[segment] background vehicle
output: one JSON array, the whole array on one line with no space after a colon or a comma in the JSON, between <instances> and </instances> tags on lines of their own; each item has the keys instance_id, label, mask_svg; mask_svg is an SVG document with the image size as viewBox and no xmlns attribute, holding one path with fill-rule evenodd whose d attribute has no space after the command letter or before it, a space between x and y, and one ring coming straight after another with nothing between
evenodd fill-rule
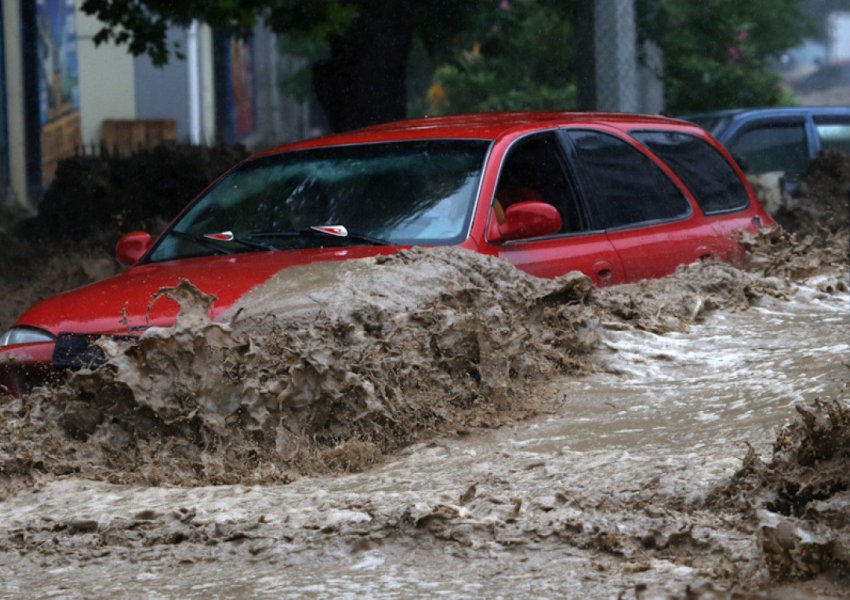
<instances>
[{"instance_id":1,"label":"background vehicle","mask_svg":"<svg viewBox=\"0 0 850 600\"><path fill-rule=\"evenodd\" d=\"M616 114L525 113L496 113L411 120L300 142L259 154L232 169L187 207L156 242L145 232L129 233L118 242L116 258L130 268L123 274L43 301L26 311L0 340L0 365L5 355L27 365L71 366L90 360L89 342L98 335L138 335L148 327L172 325L179 307L173 301L150 302L158 290L186 279L217 298L212 317L230 306L247 291L288 266L387 254L412 245L453 245L501 258L534 275L550 278L579 269L601 286L667 275L683 264L710 257L733 262L743 255L734 232L773 223L724 149L694 124L658 117Z\"/></svg>"},{"instance_id":2,"label":"background vehicle","mask_svg":"<svg viewBox=\"0 0 850 600\"><path fill-rule=\"evenodd\" d=\"M850 107L781 107L769 108L736 109L689 115L682 117L703 127L718 139L730 152L747 174L758 175L770 172L784 172L786 181L792 188L798 185L805 173L809 163L822 150L836 150L850 154Z\"/></svg>"}]
</instances>

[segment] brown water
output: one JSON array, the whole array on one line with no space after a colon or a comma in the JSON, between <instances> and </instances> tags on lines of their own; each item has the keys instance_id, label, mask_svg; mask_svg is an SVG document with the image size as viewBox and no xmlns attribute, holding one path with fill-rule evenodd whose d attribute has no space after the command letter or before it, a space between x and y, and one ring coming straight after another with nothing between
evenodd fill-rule
<instances>
[{"instance_id":1,"label":"brown water","mask_svg":"<svg viewBox=\"0 0 850 600\"><path fill-rule=\"evenodd\" d=\"M801 254L783 238L761 237L753 245L766 244L771 252L754 251L753 258L767 257L762 274L712 262L690 264L666 279L597 290L578 272L551 281L533 278L494 258L456 249L412 250L385 257L286 270L253 292L222 321L210 322L206 315L213 299L188 283L160 292L181 302L181 313L174 328L150 328L138 341L104 340L100 342L109 364L104 368L76 372L64 385L38 390L25 397L0 404L0 467L10 478L0 484L9 493L43 476L74 474L113 482L192 485L289 482L300 475L361 470L416 442L438 435L514 422L556 406L550 394L534 391L556 378L590 373L600 365L594 353L609 331L679 333L717 311L744 311L759 300L791 298L795 289L783 274L819 276L818 289L846 292L847 282L829 251Z\"/></svg>"},{"instance_id":2,"label":"brown water","mask_svg":"<svg viewBox=\"0 0 850 600\"><path fill-rule=\"evenodd\" d=\"M784 227L812 238L794 240L779 230L741 239L750 256L748 271L710 263L694 264L663 280L594 291L581 276L539 281L491 259L459 251L404 252L394 257L290 269L259 288L216 324L204 319L206 298L189 284L165 291L184 304L182 320L172 329L150 331L137 344L103 343L110 365L20 399L0 398L0 597L9 597L544 597L850 597L850 310L846 197L848 157L825 155L815 162L799 196L778 195L771 208ZM10 239L0 260L0 329L37 298L111 274L117 266L94 244L41 252Z\"/></svg>"},{"instance_id":3,"label":"brown water","mask_svg":"<svg viewBox=\"0 0 850 600\"><path fill-rule=\"evenodd\" d=\"M850 342L850 298L846 292L823 293L848 279L844 270L792 285L709 268L662 283L613 290L587 300L576 283L540 283L513 278L484 294L472 274L438 319L417 331L416 307L395 298L391 309L404 326L374 335L380 344L384 334L410 349L414 338L462 345L464 338L445 337L458 327L443 326L495 299L500 310L510 310L518 300L562 314L539 319L544 325L569 324L570 335L556 343L533 321L519 321L524 340L533 342L509 362L516 371L528 357L540 365L505 381L487 374L459 386L476 394L472 406L440 402L428 408L444 411L445 437L432 419L381 421L392 395L376 394L366 424L346 431L370 435L361 466L379 462L361 474L323 474L328 462L279 461L289 475L243 476L265 484L188 487L112 484L92 479L139 481L139 463L108 462L103 454L132 447L136 455L166 464L154 445L173 446L174 435L131 429L135 443L100 434L105 422L89 440L57 445L62 465L80 468L85 478L33 466L26 483L0 504L0 569L3 597L34 596L69 597L135 596L154 597L262 596L349 597L595 597L684 595L689 585L707 597L736 589L751 593L769 584L778 594L793 594L770 569L760 542L783 516L711 500L741 466L748 441L767 460L777 427L795 418L794 405L821 397L848 401ZM799 593L848 596L840 559ZM848 531L847 500L839 491L833 499L838 516L826 530L802 523L821 537ZM419 406L445 393L444 380L412 379L436 387L435 395L406 388L405 402ZM134 406L150 405L129 362L119 380L133 389ZM566 368L553 368L551 349L566 347L576 350ZM354 374L366 355L343 353L332 358ZM316 440L315 419L305 417L295 441ZM213 347L245 347L214 327ZM220 474L222 455L213 449L192 459L215 462L210 472ZM643 313L628 319L622 315L629 298L641 298ZM510 404L488 403L487 394L501 395L513 389ZM302 345L293 352L311 349L310 336L283 338ZM393 430L399 437L386 445L376 436ZM210 424L238 438L227 420ZM225 463L231 469L250 465L242 456ZM476 428L489 418L505 425L496 429ZM196 463L195 486L203 482L204 466ZM423 350L411 355L423 365L430 355ZM511 407L509 418L497 419L500 406ZM557 311L547 299L560 293ZM312 316L314 325L323 333L321 317ZM740 313L738 301L756 306ZM441 276L452 274L450 258ZM670 297L680 302L665 312Z\"/></svg>"}]
</instances>

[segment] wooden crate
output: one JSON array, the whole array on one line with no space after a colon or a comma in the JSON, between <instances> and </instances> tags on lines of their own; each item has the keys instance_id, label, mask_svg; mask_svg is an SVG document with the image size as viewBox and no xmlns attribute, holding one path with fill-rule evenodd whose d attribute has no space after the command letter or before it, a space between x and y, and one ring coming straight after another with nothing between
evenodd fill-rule
<instances>
[{"instance_id":1,"label":"wooden crate","mask_svg":"<svg viewBox=\"0 0 850 600\"><path fill-rule=\"evenodd\" d=\"M125 155L142 148L147 148L155 146L165 141L173 141L177 139L177 125L174 119L148 120L112 119L103 120L101 131L102 143L109 152L114 152Z\"/></svg>"},{"instance_id":2,"label":"wooden crate","mask_svg":"<svg viewBox=\"0 0 850 600\"><path fill-rule=\"evenodd\" d=\"M42 125L41 134L42 184L46 187L53 181L58 163L60 160L74 155L81 142L81 123L79 111L73 111Z\"/></svg>"}]
</instances>

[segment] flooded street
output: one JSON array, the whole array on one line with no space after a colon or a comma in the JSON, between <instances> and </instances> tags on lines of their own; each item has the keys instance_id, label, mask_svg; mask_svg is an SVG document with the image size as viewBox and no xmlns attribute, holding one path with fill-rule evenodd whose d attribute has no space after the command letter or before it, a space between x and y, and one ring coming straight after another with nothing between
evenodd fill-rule
<instances>
[{"instance_id":1,"label":"flooded street","mask_svg":"<svg viewBox=\"0 0 850 600\"><path fill-rule=\"evenodd\" d=\"M661 0L414 2L379 0L2 0L0 15L0 599L207 598L753 600L850 599L850 0L691 1Z\"/></svg>"},{"instance_id":2,"label":"flooded street","mask_svg":"<svg viewBox=\"0 0 850 600\"><path fill-rule=\"evenodd\" d=\"M846 292L828 295L804 285L789 302L766 297L744 312L717 312L683 332L656 334L638 330L603 330L587 375L555 375L523 392L534 395L542 414L495 429L470 429L409 446L361 474L304 476L286 485L229 485L191 488L113 484L72 477L49 478L0 502L0 567L4 597L100 597L118 595L141 597L280 596L333 597L618 597L684 595L688 586L706 593L764 588L768 575L755 533L759 523L744 513L705 501L741 467L748 441L766 460L778 426L795 419L794 406L817 398L847 400L850 345L850 298ZM846 597L846 588L826 580L815 580L803 592Z\"/></svg>"}]
</instances>

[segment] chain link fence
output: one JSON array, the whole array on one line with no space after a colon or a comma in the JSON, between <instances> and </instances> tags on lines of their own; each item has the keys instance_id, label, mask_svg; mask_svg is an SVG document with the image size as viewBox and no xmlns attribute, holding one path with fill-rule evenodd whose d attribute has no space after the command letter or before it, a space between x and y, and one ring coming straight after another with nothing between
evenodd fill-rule
<instances>
[{"instance_id":1,"label":"chain link fence","mask_svg":"<svg viewBox=\"0 0 850 600\"><path fill-rule=\"evenodd\" d=\"M660 50L651 43L645 42L639 46L636 24L635 0L581 0L579 4L579 35L580 101L582 109L603 111L660 113L664 106L662 77L663 71L663 62Z\"/></svg>"},{"instance_id":2,"label":"chain link fence","mask_svg":"<svg viewBox=\"0 0 850 600\"><path fill-rule=\"evenodd\" d=\"M595 74L596 86L596 109L604 111L637 112L639 103L637 80L637 46L633 0L595 0L594 29Z\"/></svg>"}]
</instances>

